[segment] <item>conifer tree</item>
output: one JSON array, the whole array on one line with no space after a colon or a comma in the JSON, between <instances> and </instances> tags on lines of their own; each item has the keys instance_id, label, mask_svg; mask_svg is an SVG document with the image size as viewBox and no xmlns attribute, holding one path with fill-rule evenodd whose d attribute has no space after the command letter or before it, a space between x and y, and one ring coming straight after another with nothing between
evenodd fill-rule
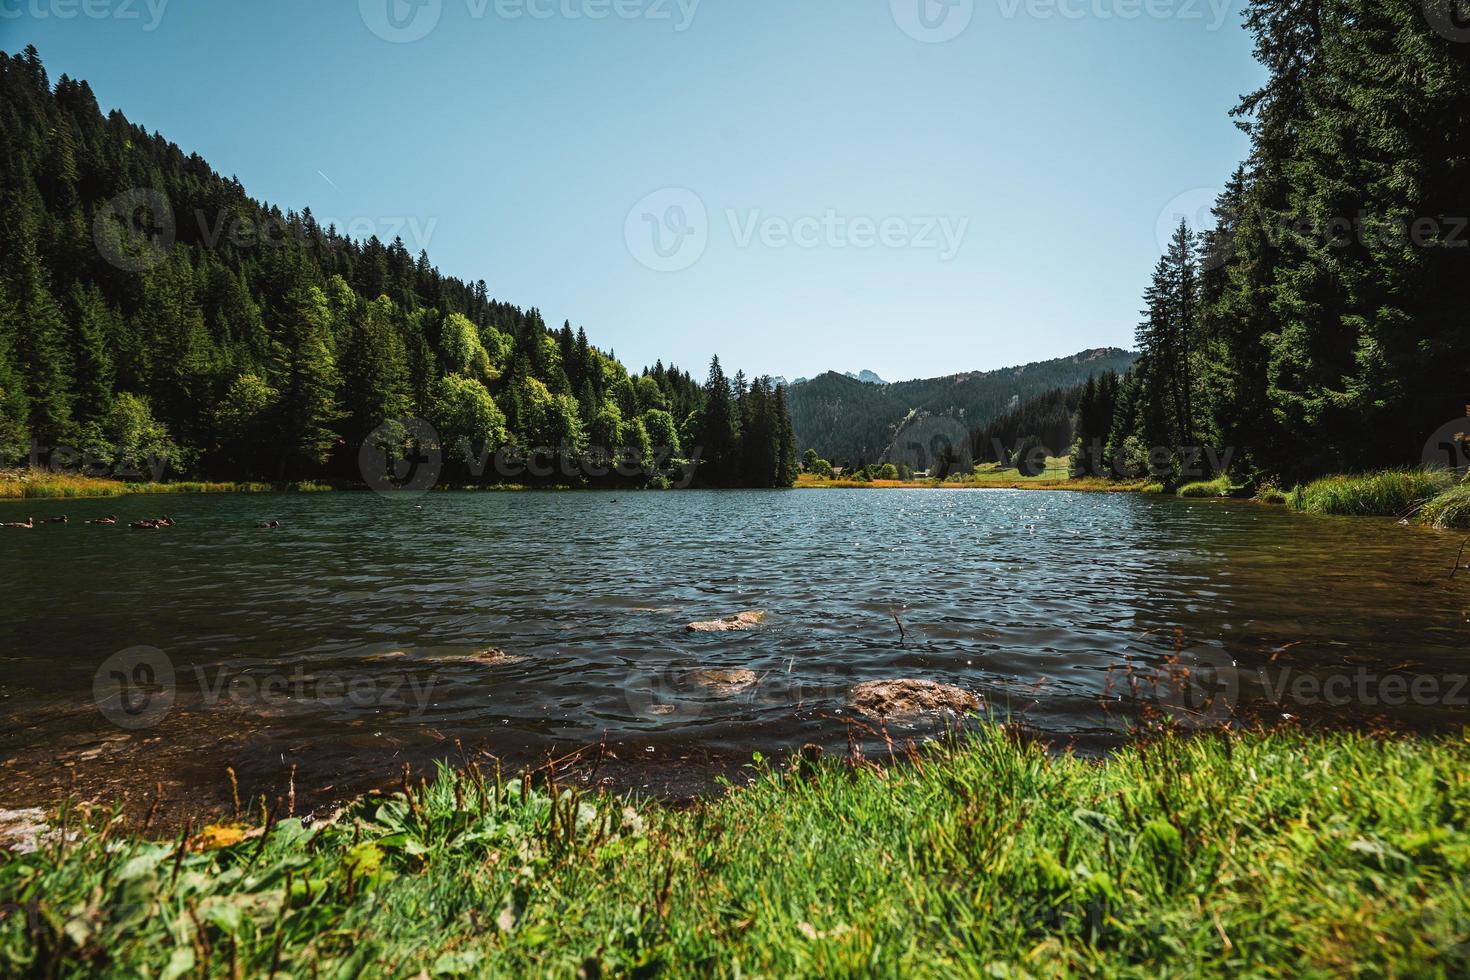
<instances>
[{"instance_id":1,"label":"conifer tree","mask_svg":"<svg viewBox=\"0 0 1470 980\"><path fill-rule=\"evenodd\" d=\"M702 449L703 464L698 475L701 482L711 486L725 486L735 478L739 463L736 453L736 408L730 385L721 367L719 359L716 355L712 360L704 390L705 402L697 440Z\"/></svg>"}]
</instances>

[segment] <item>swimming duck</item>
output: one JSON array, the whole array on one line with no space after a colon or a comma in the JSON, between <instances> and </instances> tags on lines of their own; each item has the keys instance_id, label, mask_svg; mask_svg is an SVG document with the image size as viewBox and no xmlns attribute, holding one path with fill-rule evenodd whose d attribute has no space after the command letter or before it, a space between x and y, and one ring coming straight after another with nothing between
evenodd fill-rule
<instances>
[{"instance_id":1,"label":"swimming duck","mask_svg":"<svg viewBox=\"0 0 1470 980\"><path fill-rule=\"evenodd\" d=\"M108 516L88 521L87 523L93 525L115 525L117 522L117 517L110 515Z\"/></svg>"},{"instance_id":2,"label":"swimming duck","mask_svg":"<svg viewBox=\"0 0 1470 980\"><path fill-rule=\"evenodd\" d=\"M65 516L55 516L47 519L45 523L52 524L64 524L68 523L68 518Z\"/></svg>"},{"instance_id":3,"label":"swimming duck","mask_svg":"<svg viewBox=\"0 0 1470 980\"><path fill-rule=\"evenodd\" d=\"M16 529L30 529L34 528L34 517L28 517L25 522L13 522L0 524L0 527Z\"/></svg>"},{"instance_id":4,"label":"swimming duck","mask_svg":"<svg viewBox=\"0 0 1470 980\"><path fill-rule=\"evenodd\" d=\"M277 519L259 523L255 526L260 529L272 529L280 527L280 523Z\"/></svg>"}]
</instances>

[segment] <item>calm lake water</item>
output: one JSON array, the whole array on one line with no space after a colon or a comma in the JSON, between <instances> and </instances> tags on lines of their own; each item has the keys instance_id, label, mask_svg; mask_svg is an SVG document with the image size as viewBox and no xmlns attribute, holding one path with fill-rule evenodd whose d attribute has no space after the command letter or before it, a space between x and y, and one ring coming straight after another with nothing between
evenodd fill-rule
<instances>
[{"instance_id":1,"label":"calm lake water","mask_svg":"<svg viewBox=\"0 0 1470 980\"><path fill-rule=\"evenodd\" d=\"M1260 506L1138 496L996 491L809 491L639 494L444 493L405 502L369 494L156 497L0 504L0 521L67 514L70 523L1 533L0 807L53 794L70 780L89 793L220 792L224 767L233 764L249 791L279 792L292 765L303 796L342 794L393 780L405 760L419 767L461 741L466 751L518 766L606 739L608 770L633 787L660 793L811 742L846 747L848 690L867 679L926 678L972 689L995 711L1082 747L1104 746L1152 711L1195 725L1296 716L1313 722L1434 728L1469 723L1470 572L1450 579L1461 537L1377 520L1312 518ZM694 635L684 625L752 609L768 613L756 632ZM135 532L125 522L167 513L179 522L170 530ZM700 672L750 669L756 684ZM116 528L81 522L116 513Z\"/></svg>"}]
</instances>

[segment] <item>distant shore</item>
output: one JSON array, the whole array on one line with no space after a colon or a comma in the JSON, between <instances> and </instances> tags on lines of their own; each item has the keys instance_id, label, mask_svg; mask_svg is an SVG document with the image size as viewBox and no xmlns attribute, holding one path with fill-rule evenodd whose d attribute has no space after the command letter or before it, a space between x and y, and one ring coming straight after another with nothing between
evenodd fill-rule
<instances>
[{"instance_id":1,"label":"distant shore","mask_svg":"<svg viewBox=\"0 0 1470 980\"><path fill-rule=\"evenodd\" d=\"M1443 529L1470 529L1470 483L1460 481L1447 471L1421 470L1391 470L1355 475L1325 477L1287 491L1268 485L1251 490L1233 485L1227 477L1172 489L1157 481L1071 477L1065 468L1051 467L1035 478L987 464L961 479L885 480L826 478L801 473L794 490L1021 490L1118 494L1137 493L1167 495L1199 500L1231 498L1284 507L1294 511L1322 515L1390 517ZM339 486L311 481L276 484L244 481L131 482L83 476L10 470L0 472L0 501L38 501L115 498L133 495L367 492L366 486ZM636 487L507 484L475 485L440 484L433 492L525 492L529 491L642 492Z\"/></svg>"},{"instance_id":2,"label":"distant shore","mask_svg":"<svg viewBox=\"0 0 1470 980\"><path fill-rule=\"evenodd\" d=\"M33 474L23 471L11 471L0 477L0 500L41 500L102 498L154 494L228 494L365 492L366 486L340 486L311 481L280 483L245 481L217 481L133 482L75 475ZM1112 481L1094 478L1073 478L1049 472L1031 479L1013 472L1009 473L981 473L962 482L933 480L888 481L828 480L804 474L799 479L795 489L1019 489L1114 493L1151 491L1162 492L1163 487L1143 481ZM507 484L464 486L445 484L436 490L507 492L533 490L607 490L626 493L634 488Z\"/></svg>"},{"instance_id":3,"label":"distant shore","mask_svg":"<svg viewBox=\"0 0 1470 980\"><path fill-rule=\"evenodd\" d=\"M866 481L816 478L805 475L799 478L796 489L865 489L941 490L1027 490L1116 493L1139 492L1163 492L1163 486L1143 481L1113 481L1096 478L1043 477L1029 478L1018 474L1009 477L997 474L963 481L921 480L878 480Z\"/></svg>"}]
</instances>

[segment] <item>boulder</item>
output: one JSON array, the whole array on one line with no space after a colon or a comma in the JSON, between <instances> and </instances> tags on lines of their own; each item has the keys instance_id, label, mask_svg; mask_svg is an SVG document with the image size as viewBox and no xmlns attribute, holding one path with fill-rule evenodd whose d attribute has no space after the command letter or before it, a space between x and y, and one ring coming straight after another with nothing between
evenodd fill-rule
<instances>
[{"instance_id":1,"label":"boulder","mask_svg":"<svg viewBox=\"0 0 1470 980\"><path fill-rule=\"evenodd\" d=\"M939 714L963 715L979 711L983 706L982 698L964 689L929 681L906 679L863 683L854 688L850 694L849 705L854 712L878 719L900 719Z\"/></svg>"},{"instance_id":2,"label":"boulder","mask_svg":"<svg viewBox=\"0 0 1470 980\"><path fill-rule=\"evenodd\" d=\"M505 667L517 665L526 662L528 658L521 656L509 654L499 649L488 649L462 657L451 657L441 658L439 662L446 665L472 664L487 667Z\"/></svg>"},{"instance_id":3,"label":"boulder","mask_svg":"<svg viewBox=\"0 0 1470 980\"><path fill-rule=\"evenodd\" d=\"M756 684L759 678L754 671L747 669L699 669L691 672L687 677L690 682L704 689L709 696L720 698L728 698L737 696Z\"/></svg>"},{"instance_id":4,"label":"boulder","mask_svg":"<svg viewBox=\"0 0 1470 980\"><path fill-rule=\"evenodd\" d=\"M758 611L748 611L718 620L691 623L686 627L689 632L704 633L710 633L754 630L764 621L766 614Z\"/></svg>"}]
</instances>

